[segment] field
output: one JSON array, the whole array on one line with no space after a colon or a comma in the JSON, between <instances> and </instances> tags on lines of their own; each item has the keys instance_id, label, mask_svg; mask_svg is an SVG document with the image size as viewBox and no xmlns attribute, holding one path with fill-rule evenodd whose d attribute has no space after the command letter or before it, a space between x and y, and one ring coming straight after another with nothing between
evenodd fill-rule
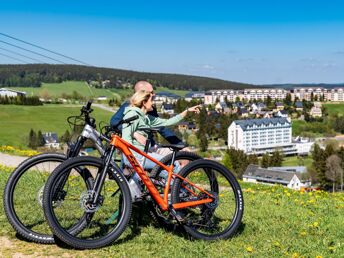
<instances>
[{"instance_id":1,"label":"field","mask_svg":"<svg viewBox=\"0 0 344 258\"><path fill-rule=\"evenodd\" d=\"M344 115L344 104L339 104L325 103L327 104L323 104L327 111L329 115Z\"/></svg>"},{"instance_id":2,"label":"field","mask_svg":"<svg viewBox=\"0 0 344 258\"><path fill-rule=\"evenodd\" d=\"M130 226L121 238L112 245L102 249L87 251L78 251L54 245L42 245L26 242L17 238L13 230L7 221L2 209L0 209L0 252L3 257L98 257L315 257L343 257L344 247L344 194L329 194L325 192L306 193L275 186L269 186L241 183L244 192L245 208L243 223L236 236L231 239L211 242L191 240L180 232L169 232L155 225L145 211L135 209ZM9 168L1 167L0 172L0 189L3 189L10 172ZM2 191L0 197L0 206L2 206ZM24 202L21 209L26 209Z\"/></svg>"},{"instance_id":3,"label":"field","mask_svg":"<svg viewBox=\"0 0 344 258\"><path fill-rule=\"evenodd\" d=\"M11 87L11 89L22 91L26 92L28 96L35 96L33 95L42 96L48 96L56 98L61 97L63 93L70 95L75 91L83 96L88 98L93 97L105 96L109 98L118 98L123 99L134 92L130 89L105 89L89 88L86 82L80 81L67 81L60 83L42 83L42 87ZM173 90L163 87L158 87L156 91L159 92L164 91L174 93L180 96L184 96L189 91L181 90Z\"/></svg>"},{"instance_id":4,"label":"field","mask_svg":"<svg viewBox=\"0 0 344 258\"><path fill-rule=\"evenodd\" d=\"M117 94L116 91L111 91L107 89L103 89L89 88L86 82L78 81L68 81L60 83L42 83L42 87L11 87L11 89L21 91L25 91L28 96L32 96L36 95L41 96L60 97L64 93L70 95L75 91L83 96L88 97L93 97L106 96L109 98L120 98L120 94Z\"/></svg>"},{"instance_id":5,"label":"field","mask_svg":"<svg viewBox=\"0 0 344 258\"><path fill-rule=\"evenodd\" d=\"M57 132L60 137L67 129L71 131L66 120L68 116L79 115L80 111L81 105L55 105L33 106L3 105L0 105L0 119L1 123L0 130L0 145L9 145L27 148L26 145L27 139L31 128L36 131L40 130L43 132ZM109 121L111 117L111 113L98 108L94 108L94 113L91 114L96 118L97 124L101 121Z\"/></svg>"},{"instance_id":6,"label":"field","mask_svg":"<svg viewBox=\"0 0 344 258\"><path fill-rule=\"evenodd\" d=\"M282 165L283 166L303 166L310 167L312 163L313 160L312 160L311 156L307 156L303 158L299 158L296 156L291 156L289 157L284 157L284 159Z\"/></svg>"}]
</instances>

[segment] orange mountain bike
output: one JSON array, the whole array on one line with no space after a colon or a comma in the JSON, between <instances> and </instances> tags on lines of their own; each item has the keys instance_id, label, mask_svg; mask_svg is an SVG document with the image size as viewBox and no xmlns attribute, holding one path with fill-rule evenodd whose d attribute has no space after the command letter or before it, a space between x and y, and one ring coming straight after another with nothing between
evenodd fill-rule
<instances>
[{"instance_id":1,"label":"orange mountain bike","mask_svg":"<svg viewBox=\"0 0 344 258\"><path fill-rule=\"evenodd\" d=\"M114 133L109 140L109 147L102 158L88 157L79 157L70 159L57 167L49 177L44 190L43 205L46 218L54 234L65 243L75 248L85 249L98 248L110 244L123 233L129 221L131 215L132 203L128 182L121 170L111 159L116 149L120 150L130 163L140 180L144 199L154 202L162 215L169 217L179 224L194 238L209 240L224 239L230 237L234 234L241 223L244 208L242 192L236 179L225 167L214 161L201 159L193 161L181 169L178 173L174 173L175 159L176 153L185 146L179 145L164 145L174 150L171 164L165 165L122 139ZM150 160L166 171L165 181L150 178L148 174L137 160L132 151L137 153ZM95 177L92 187L85 184L84 175L91 173ZM75 232L74 228L76 223L80 224L83 220L84 226L82 231Z\"/></svg>"}]
</instances>

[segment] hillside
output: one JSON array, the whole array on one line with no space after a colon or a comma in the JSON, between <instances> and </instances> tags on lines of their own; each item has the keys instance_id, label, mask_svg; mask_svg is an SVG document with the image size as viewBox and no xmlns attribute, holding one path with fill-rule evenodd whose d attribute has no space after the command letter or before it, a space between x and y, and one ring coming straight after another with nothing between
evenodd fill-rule
<instances>
[{"instance_id":1,"label":"hillside","mask_svg":"<svg viewBox=\"0 0 344 258\"><path fill-rule=\"evenodd\" d=\"M144 209L134 209L130 225L118 241L108 247L95 250L80 251L54 245L40 245L19 240L6 219L3 209L0 209L0 253L5 257L12 257L15 253L17 257L97 257L222 257L318 257L343 257L344 249L344 195L340 193L332 194L323 192L307 193L296 191L281 187L275 187L245 183L241 182L245 204L245 211L242 225L237 235L231 239L211 242L199 241L192 241L178 232L169 232L155 225ZM0 165L0 189L3 189L11 169ZM0 207L3 198L0 192ZM35 210L36 217L39 210Z\"/></svg>"},{"instance_id":2,"label":"hillside","mask_svg":"<svg viewBox=\"0 0 344 258\"><path fill-rule=\"evenodd\" d=\"M156 73L149 73L118 69L73 65L59 65L37 64L30 64L26 65L0 65L0 86L4 87L19 86L40 87L42 82L51 83L73 80L82 81L98 81L111 80L109 87L116 88L120 82L129 82L133 83L139 80L149 80L155 86L163 86L171 89L188 90L230 89L240 89L254 86L254 85L223 80L212 78L196 76L176 74Z\"/></svg>"}]
</instances>

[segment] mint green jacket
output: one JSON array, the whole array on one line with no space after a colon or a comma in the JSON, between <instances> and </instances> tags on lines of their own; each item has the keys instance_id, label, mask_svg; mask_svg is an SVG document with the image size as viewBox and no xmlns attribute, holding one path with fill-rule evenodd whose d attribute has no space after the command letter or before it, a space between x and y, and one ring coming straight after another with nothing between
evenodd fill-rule
<instances>
[{"instance_id":1,"label":"mint green jacket","mask_svg":"<svg viewBox=\"0 0 344 258\"><path fill-rule=\"evenodd\" d=\"M127 119L137 115L140 117L129 124L123 124L122 131L122 138L129 143L130 143L141 150L144 150L144 146L136 140L133 136L134 132L137 132L147 138L148 136L146 132L139 129L142 128L150 128L165 127L174 125L180 122L184 118L179 114L169 119L164 119L144 114L144 113L140 108L136 107L127 107L124 112L124 116L123 119Z\"/></svg>"}]
</instances>

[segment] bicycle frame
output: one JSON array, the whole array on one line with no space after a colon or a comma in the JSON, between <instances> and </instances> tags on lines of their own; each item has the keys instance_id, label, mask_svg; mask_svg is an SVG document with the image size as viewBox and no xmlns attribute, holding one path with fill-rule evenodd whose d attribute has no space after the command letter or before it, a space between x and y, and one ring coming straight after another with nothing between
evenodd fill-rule
<instances>
[{"instance_id":1,"label":"bicycle frame","mask_svg":"<svg viewBox=\"0 0 344 258\"><path fill-rule=\"evenodd\" d=\"M113 134L111 138L110 144L121 151L126 157L133 168L139 176L147 188L153 198L157 203L163 211L167 211L170 207L168 203L168 194L172 177L178 177L207 195L209 198L204 199L200 200L178 203L172 205L172 208L177 210L212 202L214 198L211 194L182 177L177 174L173 174L174 164L167 166L155 159L151 157L147 154L129 143L125 141L117 135ZM168 177L166 185L164 190L164 194L163 199L159 192L150 179L147 175L143 168L136 159L131 150L132 150L150 160L161 167L168 172ZM192 194L196 196L196 194L190 189L187 187L183 187Z\"/></svg>"}]
</instances>

